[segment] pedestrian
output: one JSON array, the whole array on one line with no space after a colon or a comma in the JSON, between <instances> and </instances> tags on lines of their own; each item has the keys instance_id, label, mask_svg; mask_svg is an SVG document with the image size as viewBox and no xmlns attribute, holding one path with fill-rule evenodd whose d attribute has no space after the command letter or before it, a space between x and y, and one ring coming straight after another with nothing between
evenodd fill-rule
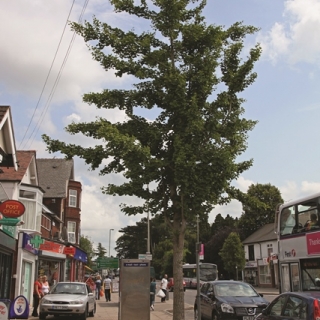
<instances>
[{"instance_id":1,"label":"pedestrian","mask_svg":"<svg viewBox=\"0 0 320 320\"><path fill-rule=\"evenodd\" d=\"M39 275L37 279L34 283L33 296L33 309L32 316L34 317L38 317L38 308L40 300L42 296L42 277Z\"/></svg>"},{"instance_id":2,"label":"pedestrian","mask_svg":"<svg viewBox=\"0 0 320 320\"><path fill-rule=\"evenodd\" d=\"M101 279L100 275L97 275L95 283L96 286L95 287L96 299L99 300L100 300L100 295L101 285L102 287Z\"/></svg>"},{"instance_id":3,"label":"pedestrian","mask_svg":"<svg viewBox=\"0 0 320 320\"><path fill-rule=\"evenodd\" d=\"M105 297L107 302L110 301L111 301L111 291L112 281L109 276L107 276L104 281L103 283L104 287Z\"/></svg>"},{"instance_id":4,"label":"pedestrian","mask_svg":"<svg viewBox=\"0 0 320 320\"><path fill-rule=\"evenodd\" d=\"M154 310L154 304L156 292L156 282L155 278L151 278L150 281L150 308L153 312Z\"/></svg>"},{"instance_id":5,"label":"pedestrian","mask_svg":"<svg viewBox=\"0 0 320 320\"><path fill-rule=\"evenodd\" d=\"M49 293L49 289L50 289L49 283L47 279L47 277L48 276L44 275L42 277L42 289L41 287L42 296L43 296Z\"/></svg>"},{"instance_id":6,"label":"pedestrian","mask_svg":"<svg viewBox=\"0 0 320 320\"><path fill-rule=\"evenodd\" d=\"M168 282L167 278L167 274L165 274L161 281L161 288L165 295L162 299L161 297L161 302L165 302L166 301L167 287Z\"/></svg>"}]
</instances>

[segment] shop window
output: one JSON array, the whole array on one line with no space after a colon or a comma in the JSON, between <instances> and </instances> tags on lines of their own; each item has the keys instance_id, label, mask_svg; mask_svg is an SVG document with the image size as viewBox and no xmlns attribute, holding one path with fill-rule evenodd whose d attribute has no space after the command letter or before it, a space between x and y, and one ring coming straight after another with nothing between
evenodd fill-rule
<instances>
[{"instance_id":1,"label":"shop window","mask_svg":"<svg viewBox=\"0 0 320 320\"><path fill-rule=\"evenodd\" d=\"M77 191L75 190L70 189L69 192L69 207L76 207L77 205Z\"/></svg>"},{"instance_id":2,"label":"shop window","mask_svg":"<svg viewBox=\"0 0 320 320\"><path fill-rule=\"evenodd\" d=\"M269 265L261 265L263 266L259 266L259 280L260 284L271 284L271 277Z\"/></svg>"}]
</instances>

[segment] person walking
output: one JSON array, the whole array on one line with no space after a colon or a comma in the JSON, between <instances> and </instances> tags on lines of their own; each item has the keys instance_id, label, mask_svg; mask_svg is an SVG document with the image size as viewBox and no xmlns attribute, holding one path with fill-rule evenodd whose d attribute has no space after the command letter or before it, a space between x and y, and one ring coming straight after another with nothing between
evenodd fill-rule
<instances>
[{"instance_id":1,"label":"person walking","mask_svg":"<svg viewBox=\"0 0 320 320\"><path fill-rule=\"evenodd\" d=\"M33 309L32 316L34 317L38 317L38 308L40 300L42 296L42 277L39 275L37 280L34 283L33 300Z\"/></svg>"},{"instance_id":2,"label":"person walking","mask_svg":"<svg viewBox=\"0 0 320 320\"><path fill-rule=\"evenodd\" d=\"M107 302L110 301L111 301L111 289L112 281L109 276L107 276L104 281L103 283L104 287L105 297Z\"/></svg>"},{"instance_id":3,"label":"person walking","mask_svg":"<svg viewBox=\"0 0 320 320\"><path fill-rule=\"evenodd\" d=\"M161 302L165 302L166 301L167 287L168 282L167 278L167 274L165 274L161 281L161 288L165 295L162 299L161 297Z\"/></svg>"},{"instance_id":4,"label":"person walking","mask_svg":"<svg viewBox=\"0 0 320 320\"><path fill-rule=\"evenodd\" d=\"M155 278L151 278L150 281L151 279L150 286L150 308L153 312L154 310L154 304L156 292L156 282Z\"/></svg>"},{"instance_id":5,"label":"person walking","mask_svg":"<svg viewBox=\"0 0 320 320\"><path fill-rule=\"evenodd\" d=\"M43 275L45 276L42 276L42 289L41 287L42 296L43 296L49 293L49 289L50 289L49 283L47 279L47 276Z\"/></svg>"},{"instance_id":6,"label":"person walking","mask_svg":"<svg viewBox=\"0 0 320 320\"><path fill-rule=\"evenodd\" d=\"M95 283L96 287L95 285L96 300L100 300L100 292L102 284L100 275L97 275Z\"/></svg>"}]
</instances>

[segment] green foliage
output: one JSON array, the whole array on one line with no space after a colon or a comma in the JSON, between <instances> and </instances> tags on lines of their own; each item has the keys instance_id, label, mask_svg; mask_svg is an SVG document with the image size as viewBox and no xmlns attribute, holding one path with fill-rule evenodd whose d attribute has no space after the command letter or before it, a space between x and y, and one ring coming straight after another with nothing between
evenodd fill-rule
<instances>
[{"instance_id":1,"label":"green foliage","mask_svg":"<svg viewBox=\"0 0 320 320\"><path fill-rule=\"evenodd\" d=\"M221 256L219 254L224 244L226 239L227 239L231 232L238 232L237 225L237 218L235 219L228 214L224 219L221 214L217 214L214 222L211 227L211 236L209 240L205 244L205 253L204 258L205 256L204 262L213 263L217 264L220 276L223 273L224 278L228 278L228 273L224 266Z\"/></svg>"},{"instance_id":2,"label":"green foliage","mask_svg":"<svg viewBox=\"0 0 320 320\"><path fill-rule=\"evenodd\" d=\"M243 197L242 201L243 207L243 212L239 220L239 229L241 229L242 235L243 240L259 229L266 224L273 223L275 220L275 211L278 204L283 202L280 192L278 188L269 184L252 184L248 189L247 194Z\"/></svg>"},{"instance_id":3,"label":"green foliage","mask_svg":"<svg viewBox=\"0 0 320 320\"><path fill-rule=\"evenodd\" d=\"M98 243L97 249L95 251L95 255L97 255L99 257L104 257L107 252L106 248L103 247L101 243Z\"/></svg>"},{"instance_id":4,"label":"green foliage","mask_svg":"<svg viewBox=\"0 0 320 320\"><path fill-rule=\"evenodd\" d=\"M221 250L219 254L222 258L225 270L232 274L236 274L236 270L241 270L244 268L245 264L245 254L239 235L235 232L231 232L228 237L225 241Z\"/></svg>"},{"instance_id":5,"label":"green foliage","mask_svg":"<svg viewBox=\"0 0 320 320\"><path fill-rule=\"evenodd\" d=\"M92 268L92 259L94 256L95 255L93 247L93 242L86 236L81 235L80 239L80 243L79 244L80 248L86 252L87 254L88 261L87 265L91 268Z\"/></svg>"},{"instance_id":6,"label":"green foliage","mask_svg":"<svg viewBox=\"0 0 320 320\"><path fill-rule=\"evenodd\" d=\"M107 119L99 118L91 123L71 123L66 130L71 134L81 134L98 140L98 145L86 148L82 145L68 144L42 135L49 151L54 152L60 151L68 157L80 156L94 170L99 168L101 176L113 173L122 174L126 181L120 185L109 184L101 190L107 195L134 196L146 201L142 206L130 206L123 204L120 209L127 215L141 214L148 209L151 214L161 213L167 226L171 231L173 250L173 275L178 283L182 281L181 267L184 257L184 240L188 224L194 224L197 216L208 214L216 204L228 203L235 192L231 186L232 181L252 165L252 160L238 162L239 156L245 151L248 132L253 129L255 122L244 118L243 99L237 96L257 78L253 68L261 53L261 47L257 45L249 50L246 58L243 53L245 38L259 29L238 22L227 28L206 24L201 12L207 1L187 0L172 0L152 1L150 8L146 0L137 1L129 0L111 0L116 12L133 15L150 23L150 30L137 35L133 30L126 32L95 19L82 25L72 22L72 28L88 43L93 57L107 71L114 70L117 77L128 75L137 80L130 89L106 89L101 92L84 94L83 101L100 108L125 110L127 118L123 123L112 123ZM183 312L183 293L177 292L175 296L173 319L180 319ZM136 115L136 107L143 109L157 108L158 114L153 121ZM154 186L149 190L148 185Z\"/></svg>"}]
</instances>

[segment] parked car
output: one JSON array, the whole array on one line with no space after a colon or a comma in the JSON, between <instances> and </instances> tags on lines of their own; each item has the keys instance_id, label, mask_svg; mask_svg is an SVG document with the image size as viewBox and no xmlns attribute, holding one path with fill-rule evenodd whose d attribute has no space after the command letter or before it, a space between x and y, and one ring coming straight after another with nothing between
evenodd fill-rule
<instances>
[{"instance_id":1,"label":"parked car","mask_svg":"<svg viewBox=\"0 0 320 320\"><path fill-rule=\"evenodd\" d=\"M173 278L169 278L168 281L167 287L170 292L172 292L174 288L174 282ZM183 279L183 288L185 292L186 290L186 283Z\"/></svg>"},{"instance_id":2,"label":"parked car","mask_svg":"<svg viewBox=\"0 0 320 320\"><path fill-rule=\"evenodd\" d=\"M254 316L262 312L270 303L262 297L264 296L260 294L249 284L241 281L225 280L218 280L204 283L201 287L200 292L201 318L198 309L198 302L196 297L194 307L194 319L197 320L203 319L218 320L228 319L229 320L253 320Z\"/></svg>"},{"instance_id":3,"label":"parked car","mask_svg":"<svg viewBox=\"0 0 320 320\"><path fill-rule=\"evenodd\" d=\"M255 318L256 320L279 319L294 319L312 320L320 318L320 292L287 292L280 295L271 302L269 306L265 309Z\"/></svg>"},{"instance_id":4,"label":"parked car","mask_svg":"<svg viewBox=\"0 0 320 320\"><path fill-rule=\"evenodd\" d=\"M90 287L86 283L76 282L59 282L50 290L49 294L46 295L41 299L39 309L40 310L39 317L40 320L44 320L47 315L59 316L70 315L76 316L82 320L84 320L89 316L93 317L96 311L96 305L95 296Z\"/></svg>"}]
</instances>

